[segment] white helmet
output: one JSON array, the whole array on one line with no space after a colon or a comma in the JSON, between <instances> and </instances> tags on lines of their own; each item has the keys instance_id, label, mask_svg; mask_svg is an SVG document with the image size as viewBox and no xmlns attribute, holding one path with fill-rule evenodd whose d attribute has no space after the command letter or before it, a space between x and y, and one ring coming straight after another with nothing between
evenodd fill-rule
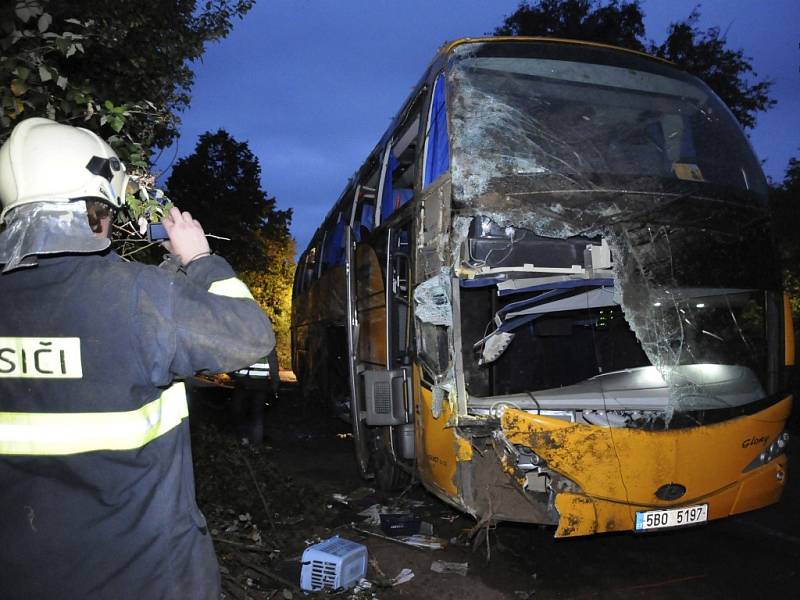
<instances>
[{"instance_id":1,"label":"white helmet","mask_svg":"<svg viewBox=\"0 0 800 600\"><path fill-rule=\"evenodd\" d=\"M3 208L0 218L0 224L4 221L6 213L17 206L39 202L64 203L80 199L96 199L105 202L118 209L124 201L128 178L125 167L110 146L93 132L41 118L29 118L19 123L13 130L9 138L0 149L0 202Z\"/></svg>"}]
</instances>

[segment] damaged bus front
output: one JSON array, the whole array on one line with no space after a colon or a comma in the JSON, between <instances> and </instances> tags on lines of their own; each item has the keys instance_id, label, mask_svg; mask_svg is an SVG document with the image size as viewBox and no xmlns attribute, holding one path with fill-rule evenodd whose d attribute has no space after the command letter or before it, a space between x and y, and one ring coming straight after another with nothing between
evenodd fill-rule
<instances>
[{"instance_id":1,"label":"damaged bus front","mask_svg":"<svg viewBox=\"0 0 800 600\"><path fill-rule=\"evenodd\" d=\"M586 43L530 38L459 39L442 49L371 154L351 180L300 258L295 281L292 324L294 368L305 390L339 401L352 423L359 468L384 488L399 486L415 474L427 489L484 523L508 520L556 525L556 536L575 536L610 531L659 529L696 524L777 502L786 483L785 426L792 402L783 381L783 367L794 362L794 343L768 223L765 179L739 124L707 86L668 63L639 53Z\"/></svg>"},{"instance_id":2,"label":"damaged bus front","mask_svg":"<svg viewBox=\"0 0 800 600\"><path fill-rule=\"evenodd\" d=\"M450 172L422 197L414 298L421 397L416 415L418 469L433 490L481 518L557 524L557 536L684 526L764 506L779 500L786 479L785 424L792 403L783 385L782 366L793 362L793 341L767 218L765 179L741 129L725 107L704 84L664 63L643 56L590 45L508 41L454 44L448 58L446 77Z\"/></svg>"}]
</instances>

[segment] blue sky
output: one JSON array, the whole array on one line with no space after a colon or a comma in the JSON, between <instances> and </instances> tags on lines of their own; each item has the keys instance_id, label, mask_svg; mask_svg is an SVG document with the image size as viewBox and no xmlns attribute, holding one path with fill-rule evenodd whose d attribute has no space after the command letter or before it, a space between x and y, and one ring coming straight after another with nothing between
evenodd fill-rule
<instances>
[{"instance_id":1,"label":"blue sky","mask_svg":"<svg viewBox=\"0 0 800 600\"><path fill-rule=\"evenodd\" d=\"M292 230L301 252L345 184L389 125L390 120L444 40L488 34L519 6L516 0L260 0L244 20L236 23L230 37L209 46L202 62L195 65L196 78L191 106L182 116L181 138L176 148L165 151L158 165L163 170L173 158L191 154L200 134L223 127L239 141L246 141L261 163L263 188L277 199L279 207L295 209ZM716 26L727 33L728 47L744 49L759 76L774 80L772 92L779 105L759 116L757 126L749 135L769 177L781 181L789 157L800 155L800 2L796 0L706 0L701 7L701 28ZM643 5L647 35L659 42L665 37L669 23L687 17L698 0L644 0Z\"/></svg>"}]
</instances>

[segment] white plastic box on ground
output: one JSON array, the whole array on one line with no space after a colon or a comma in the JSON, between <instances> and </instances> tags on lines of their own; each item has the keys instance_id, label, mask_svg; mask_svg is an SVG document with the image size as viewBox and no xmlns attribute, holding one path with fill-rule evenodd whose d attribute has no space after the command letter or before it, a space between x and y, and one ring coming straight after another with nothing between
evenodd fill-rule
<instances>
[{"instance_id":1,"label":"white plastic box on ground","mask_svg":"<svg viewBox=\"0 0 800 600\"><path fill-rule=\"evenodd\" d=\"M350 588L366 575L367 561L367 549L364 545L336 536L307 548L304 552L302 558L301 581L300 587L307 591L318 591L324 589Z\"/></svg>"}]
</instances>

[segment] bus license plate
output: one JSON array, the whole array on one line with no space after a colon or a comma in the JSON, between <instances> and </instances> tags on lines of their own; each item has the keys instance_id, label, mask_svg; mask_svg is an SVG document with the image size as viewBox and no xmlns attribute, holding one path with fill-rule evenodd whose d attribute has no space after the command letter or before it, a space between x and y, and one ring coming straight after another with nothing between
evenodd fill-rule
<instances>
[{"instance_id":1,"label":"bus license plate","mask_svg":"<svg viewBox=\"0 0 800 600\"><path fill-rule=\"evenodd\" d=\"M655 510L636 513L636 518L635 531L653 530L691 525L707 521L708 517L708 504L698 505L666 510Z\"/></svg>"}]
</instances>

